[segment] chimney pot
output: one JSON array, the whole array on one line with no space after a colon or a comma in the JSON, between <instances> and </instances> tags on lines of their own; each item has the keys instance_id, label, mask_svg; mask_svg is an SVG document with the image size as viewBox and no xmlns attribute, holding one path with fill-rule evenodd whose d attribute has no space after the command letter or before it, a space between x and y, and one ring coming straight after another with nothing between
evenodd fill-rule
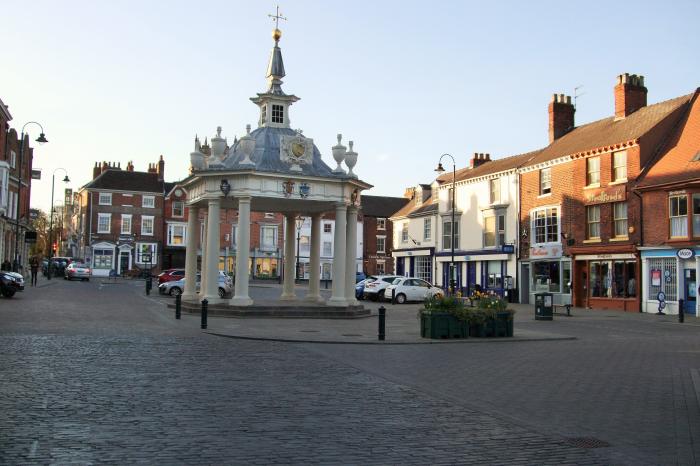
<instances>
[{"instance_id":1,"label":"chimney pot","mask_svg":"<svg viewBox=\"0 0 700 466\"><path fill-rule=\"evenodd\" d=\"M618 82L614 89L615 105L615 118L620 119L624 118L647 105L647 95L648 91L644 85L644 77L640 75L625 73L618 76Z\"/></svg>"}]
</instances>

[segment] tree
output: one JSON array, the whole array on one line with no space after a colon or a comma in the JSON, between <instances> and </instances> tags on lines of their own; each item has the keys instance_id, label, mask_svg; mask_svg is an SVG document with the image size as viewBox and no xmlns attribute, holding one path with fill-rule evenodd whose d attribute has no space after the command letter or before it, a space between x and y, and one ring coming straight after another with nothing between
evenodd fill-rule
<instances>
[{"instance_id":1,"label":"tree","mask_svg":"<svg viewBox=\"0 0 700 466\"><path fill-rule=\"evenodd\" d=\"M37 233L37 242L32 245L29 253L31 256L36 255L40 256L46 254L48 250L47 243L48 245L49 229L49 219L47 214L41 210L37 210L36 218L31 221L30 225Z\"/></svg>"}]
</instances>

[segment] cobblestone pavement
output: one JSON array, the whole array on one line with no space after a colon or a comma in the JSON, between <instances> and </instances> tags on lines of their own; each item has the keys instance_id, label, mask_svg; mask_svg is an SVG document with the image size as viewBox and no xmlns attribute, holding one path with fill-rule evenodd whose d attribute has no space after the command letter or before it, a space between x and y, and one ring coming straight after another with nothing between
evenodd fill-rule
<instances>
[{"instance_id":1,"label":"cobblestone pavement","mask_svg":"<svg viewBox=\"0 0 700 466\"><path fill-rule=\"evenodd\" d=\"M698 405L692 371L700 367L700 328L622 316L555 321L556 329L580 337L575 341L529 342L516 344L381 346L299 344L226 339L202 333L193 318L175 321L158 301L144 295L139 282L85 283L55 280L0 302L0 464L579 464L693 464L698 456Z\"/></svg>"}]
</instances>

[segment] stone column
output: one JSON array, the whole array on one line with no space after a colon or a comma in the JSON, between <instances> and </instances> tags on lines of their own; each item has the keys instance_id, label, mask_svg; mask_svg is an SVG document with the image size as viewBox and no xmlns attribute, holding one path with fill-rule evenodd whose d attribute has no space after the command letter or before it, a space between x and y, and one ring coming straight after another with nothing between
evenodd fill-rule
<instances>
[{"instance_id":1,"label":"stone column","mask_svg":"<svg viewBox=\"0 0 700 466\"><path fill-rule=\"evenodd\" d=\"M317 302L321 302L320 289L320 255L321 222L321 218L320 214L314 214L311 218L310 251L310 263L309 286L307 295L305 299L308 301Z\"/></svg>"},{"instance_id":2,"label":"stone column","mask_svg":"<svg viewBox=\"0 0 700 466\"><path fill-rule=\"evenodd\" d=\"M332 294L327 304L331 306L347 306L348 304L345 294L346 284L345 278L346 274L346 267L345 263L346 253L346 240L347 206L343 203L336 204L335 217L334 248L334 252L332 270Z\"/></svg>"},{"instance_id":3,"label":"stone column","mask_svg":"<svg viewBox=\"0 0 700 466\"><path fill-rule=\"evenodd\" d=\"M195 206L189 206L188 211L187 238L186 246L185 281L184 292L182 296L183 300L195 301L197 297L196 292L197 256L197 240L199 236L199 207Z\"/></svg>"},{"instance_id":4,"label":"stone column","mask_svg":"<svg viewBox=\"0 0 700 466\"><path fill-rule=\"evenodd\" d=\"M204 296L210 304L222 301L218 293L218 283L220 243L220 199L217 198L208 200L207 242L207 249L206 253L207 261L205 274L206 276L206 286Z\"/></svg>"},{"instance_id":5,"label":"stone column","mask_svg":"<svg viewBox=\"0 0 700 466\"><path fill-rule=\"evenodd\" d=\"M200 288L198 294L200 300L204 298L206 287L206 275L207 254L206 256L207 248L207 233L208 229L207 222L208 219L207 210L203 209L204 213L202 221L203 227L200 227L201 234L200 241L201 256L200 275Z\"/></svg>"},{"instance_id":6,"label":"stone column","mask_svg":"<svg viewBox=\"0 0 700 466\"><path fill-rule=\"evenodd\" d=\"M249 296L249 270L248 266L250 251L250 223L251 201L251 197L240 197L238 200L238 223L236 243L236 258L235 289L235 295L230 301L230 305L241 306L249 306L253 304L253 300Z\"/></svg>"},{"instance_id":7,"label":"stone column","mask_svg":"<svg viewBox=\"0 0 700 466\"><path fill-rule=\"evenodd\" d=\"M347 213L346 234L346 258L345 281L346 285L345 294L349 304L357 304L355 297L356 257L357 253L357 223L358 207L352 205L348 207Z\"/></svg>"},{"instance_id":8,"label":"stone column","mask_svg":"<svg viewBox=\"0 0 700 466\"><path fill-rule=\"evenodd\" d=\"M284 259L284 268L283 291L280 300L295 300L296 296L294 292L295 280L295 265L296 261L295 254L295 241L296 219L296 215L292 214L287 214L285 217L285 236Z\"/></svg>"}]
</instances>

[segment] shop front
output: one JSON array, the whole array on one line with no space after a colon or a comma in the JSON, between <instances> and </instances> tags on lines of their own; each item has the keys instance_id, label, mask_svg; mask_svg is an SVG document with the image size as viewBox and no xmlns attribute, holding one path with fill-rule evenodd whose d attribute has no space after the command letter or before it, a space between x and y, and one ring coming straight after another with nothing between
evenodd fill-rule
<instances>
[{"instance_id":1,"label":"shop front","mask_svg":"<svg viewBox=\"0 0 700 466\"><path fill-rule=\"evenodd\" d=\"M534 293L548 292L553 294L553 304L572 304L571 289L572 285L571 264L571 259L562 255L563 250L561 243L548 243L533 246L529 248L530 261L522 261L519 282L521 288L520 295L521 303L534 303Z\"/></svg>"},{"instance_id":2,"label":"shop front","mask_svg":"<svg viewBox=\"0 0 700 466\"><path fill-rule=\"evenodd\" d=\"M638 312L640 304L639 293L639 262L637 254L633 252L627 252L613 253L601 252L590 254L578 254L574 256L574 293L573 302L574 306L598 309L620 310L627 312Z\"/></svg>"},{"instance_id":3,"label":"shop front","mask_svg":"<svg viewBox=\"0 0 700 466\"><path fill-rule=\"evenodd\" d=\"M684 313L698 317L697 300L697 294L698 290L697 279L700 274L700 248L672 248L641 248L643 287L642 311L650 313L659 313L659 294L663 293L665 305L663 312L667 314L678 314L680 301L683 301Z\"/></svg>"},{"instance_id":4,"label":"shop front","mask_svg":"<svg viewBox=\"0 0 700 466\"><path fill-rule=\"evenodd\" d=\"M433 284L435 278L434 267L434 248L419 248L421 249L401 250L396 250L392 252L396 269L395 271L396 275L406 276L420 278ZM391 271L386 271L386 273L391 273Z\"/></svg>"},{"instance_id":5,"label":"shop front","mask_svg":"<svg viewBox=\"0 0 700 466\"><path fill-rule=\"evenodd\" d=\"M514 252L514 245L505 245L496 252L492 249L469 251L461 251L455 254L455 279L457 289L461 291L463 295L471 295L477 290L485 292L492 292L501 296L505 297L510 293L515 293L515 278L517 265ZM437 261L440 265L439 269L442 276L442 284L449 284L451 253L438 253Z\"/></svg>"}]
</instances>

